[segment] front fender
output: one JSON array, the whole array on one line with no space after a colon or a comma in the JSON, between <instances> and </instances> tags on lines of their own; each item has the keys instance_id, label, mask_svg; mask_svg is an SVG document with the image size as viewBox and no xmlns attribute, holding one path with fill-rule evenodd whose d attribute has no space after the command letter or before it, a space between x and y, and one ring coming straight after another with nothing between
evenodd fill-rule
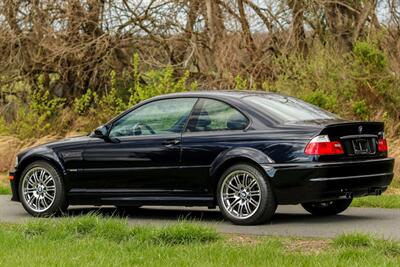
<instances>
[{"instance_id":1,"label":"front fender","mask_svg":"<svg viewBox=\"0 0 400 267\"><path fill-rule=\"evenodd\" d=\"M211 165L210 171L210 175L213 177L217 172L220 168L230 161L243 159L244 160L253 162L261 167L262 165L274 163L274 161L267 155L263 152L259 150L252 148L238 147L240 148L234 148L223 152L215 159Z\"/></svg>"},{"instance_id":2,"label":"front fender","mask_svg":"<svg viewBox=\"0 0 400 267\"><path fill-rule=\"evenodd\" d=\"M42 160L47 161L55 165L62 173L62 174L66 175L66 171L60 159L57 155L51 148L45 147L36 147L38 148L31 149L19 156L19 162L16 171L17 174L21 174L25 167L34 161L38 160Z\"/></svg>"},{"instance_id":3,"label":"front fender","mask_svg":"<svg viewBox=\"0 0 400 267\"><path fill-rule=\"evenodd\" d=\"M14 180L11 181L12 195L12 201L19 201L18 186L23 170L31 163L38 160L43 160L48 162L54 165L57 169L61 171L63 175L66 175L66 171L61 161L53 150L47 147L38 147L23 152L18 155L19 159L18 167L16 166L15 170L11 171L14 175Z\"/></svg>"}]
</instances>

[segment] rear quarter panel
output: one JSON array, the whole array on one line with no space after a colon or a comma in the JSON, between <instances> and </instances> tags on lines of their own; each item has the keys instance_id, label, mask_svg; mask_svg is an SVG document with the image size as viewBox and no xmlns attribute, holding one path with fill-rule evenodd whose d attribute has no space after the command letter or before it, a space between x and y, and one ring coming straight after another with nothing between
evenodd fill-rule
<instances>
[{"instance_id":1,"label":"rear quarter panel","mask_svg":"<svg viewBox=\"0 0 400 267\"><path fill-rule=\"evenodd\" d=\"M213 175L225 161L235 158L246 158L260 165L267 164L278 163L308 162L312 161L312 157L304 155L304 149L312 136L316 134L316 130L292 129L284 128L286 129L272 129L260 131L253 130L243 131L227 131L213 132L191 133L184 133L182 137L182 142L181 165L185 173L190 175L195 180L203 179L208 176L207 188L198 188L203 193L210 194L214 191L215 179L219 179Z\"/></svg>"}]
</instances>

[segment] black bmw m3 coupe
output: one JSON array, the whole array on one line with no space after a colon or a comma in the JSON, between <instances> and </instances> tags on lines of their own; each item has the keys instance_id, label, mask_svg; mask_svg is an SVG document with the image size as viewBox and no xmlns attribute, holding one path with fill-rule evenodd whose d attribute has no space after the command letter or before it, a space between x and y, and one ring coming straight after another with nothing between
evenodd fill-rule
<instances>
[{"instance_id":1,"label":"black bmw m3 coupe","mask_svg":"<svg viewBox=\"0 0 400 267\"><path fill-rule=\"evenodd\" d=\"M66 139L32 148L17 155L15 169L9 173L14 201L20 201L28 213L35 216L48 216L62 212L70 205L114 205L120 207L138 207L144 205L170 205L218 207L226 218L236 224L258 224L270 220L279 204L300 204L310 213L316 215L335 215L348 208L353 198L369 195L378 195L385 191L393 178L393 159L388 157L383 122L357 122L344 120L333 114L295 98L277 94L252 91L213 91L170 94L152 98L137 105L113 119L87 136Z\"/></svg>"}]
</instances>

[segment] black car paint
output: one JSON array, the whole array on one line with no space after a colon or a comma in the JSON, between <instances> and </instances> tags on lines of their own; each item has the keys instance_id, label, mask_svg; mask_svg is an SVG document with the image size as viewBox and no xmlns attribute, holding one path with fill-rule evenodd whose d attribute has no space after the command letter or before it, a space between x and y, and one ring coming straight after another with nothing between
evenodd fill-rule
<instances>
[{"instance_id":1,"label":"black car paint","mask_svg":"<svg viewBox=\"0 0 400 267\"><path fill-rule=\"evenodd\" d=\"M122 205L153 204L200 205L215 206L215 191L218 178L227 167L236 162L248 162L263 168L273 187L275 195L279 204L289 204L342 198L350 191L356 196L374 194L376 189L384 191L391 182L393 175L393 160L384 153L374 157L350 158L346 156L334 156L316 157L303 154L305 147L312 137L322 133L327 133L334 138L339 138L337 131L342 135L356 135L359 124L377 133L383 127L381 123L348 122L341 120L319 120L290 124L281 124L245 104L240 98L250 93L214 92L195 92L160 96L143 102L115 118L106 124L107 129L111 128L113 123L128 112L147 103L162 99L182 97L215 99L226 103L241 111L249 120L249 125L245 130L204 132L186 132L168 135L123 137L117 142L98 137L94 134L76 138L69 138L30 149L19 154L19 164L13 172L15 178L11 183L13 194L12 199L18 201L18 181L24 168L33 161L41 159L51 162L64 175L69 204L91 204L95 205L108 204Z\"/></svg>"}]
</instances>

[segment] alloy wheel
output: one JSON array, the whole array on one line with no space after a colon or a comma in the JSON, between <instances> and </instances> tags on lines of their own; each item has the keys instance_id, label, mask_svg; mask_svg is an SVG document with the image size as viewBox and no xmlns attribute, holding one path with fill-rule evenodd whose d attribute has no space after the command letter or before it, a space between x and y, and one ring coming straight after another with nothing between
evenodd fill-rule
<instances>
[{"instance_id":1,"label":"alloy wheel","mask_svg":"<svg viewBox=\"0 0 400 267\"><path fill-rule=\"evenodd\" d=\"M249 172L243 170L239 170L231 173L225 178L222 185L220 194L222 202L226 211L232 216L238 219L245 219L250 217L256 212L260 205L261 199L261 190L259 185L254 175Z\"/></svg>"},{"instance_id":2,"label":"alloy wheel","mask_svg":"<svg viewBox=\"0 0 400 267\"><path fill-rule=\"evenodd\" d=\"M44 168L40 167L35 167L28 171L23 178L22 184L22 188L24 200L29 207L31 209L36 212L43 212L50 208L53 203L55 199L56 193L56 188L55 181L53 177L49 171Z\"/></svg>"}]
</instances>

